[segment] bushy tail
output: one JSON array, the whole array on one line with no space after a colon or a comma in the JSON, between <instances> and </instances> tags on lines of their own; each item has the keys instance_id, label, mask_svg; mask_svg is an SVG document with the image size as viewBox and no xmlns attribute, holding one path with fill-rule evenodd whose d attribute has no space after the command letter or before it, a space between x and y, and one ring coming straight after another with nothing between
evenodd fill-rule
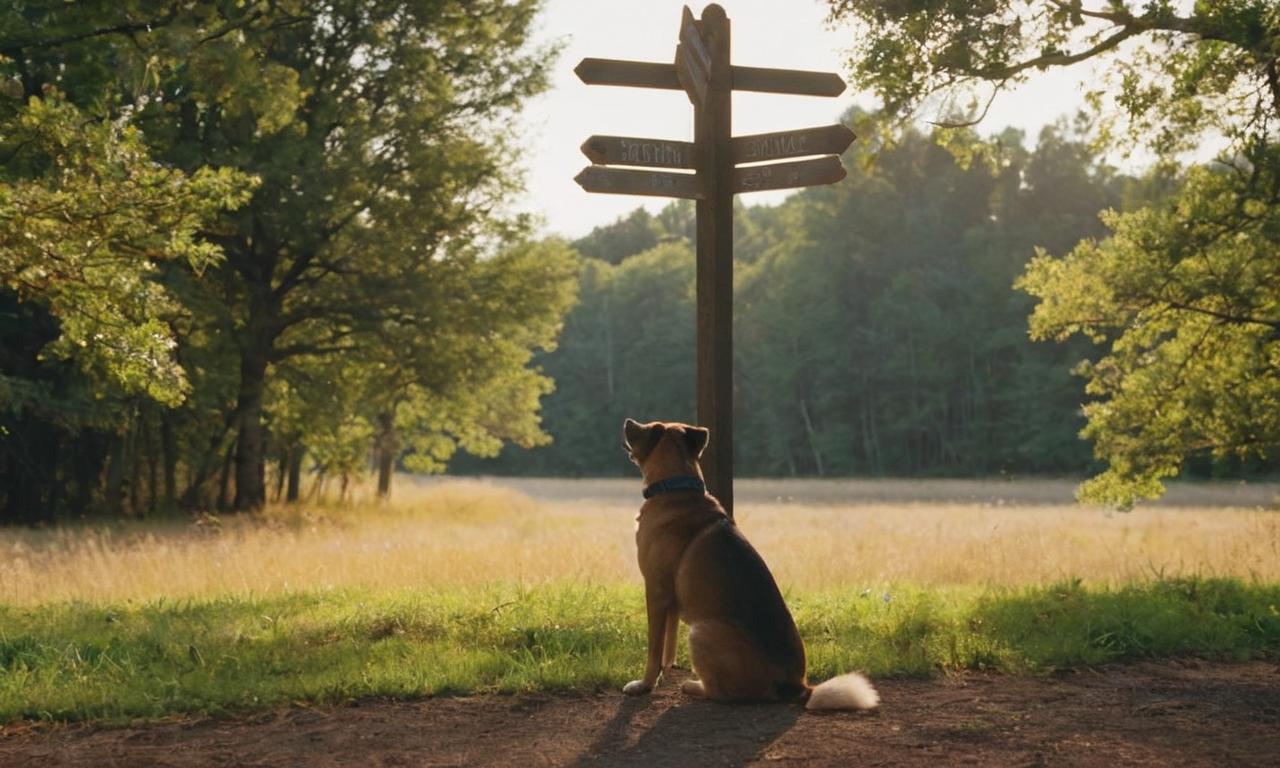
<instances>
[{"instance_id":1,"label":"bushy tail","mask_svg":"<svg viewBox=\"0 0 1280 768\"><path fill-rule=\"evenodd\" d=\"M811 690L806 706L808 710L871 709L877 706L880 700L878 693L867 678L857 673L848 673L833 678L822 683Z\"/></svg>"}]
</instances>

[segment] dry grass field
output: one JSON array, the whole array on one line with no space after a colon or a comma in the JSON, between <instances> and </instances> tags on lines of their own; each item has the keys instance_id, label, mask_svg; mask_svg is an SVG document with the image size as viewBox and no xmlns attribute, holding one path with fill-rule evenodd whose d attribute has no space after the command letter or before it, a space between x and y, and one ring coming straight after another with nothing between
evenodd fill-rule
<instances>
[{"instance_id":1,"label":"dry grass field","mask_svg":"<svg viewBox=\"0 0 1280 768\"><path fill-rule=\"evenodd\" d=\"M293 509L275 508L263 515L184 522L75 527L48 531L0 530L0 605L32 606L70 600L91 602L202 599L231 595L264 597L298 591L350 586L377 589L434 588L502 583L534 586L545 583L640 584L632 541L640 484L629 480L418 480L401 476L392 502L380 506L365 499L348 506L311 503ZM1076 506L1067 481L746 481L738 486L738 522L770 564L785 589L880 589L889 584L1022 586L1079 578L1090 584L1111 585L1171 576L1237 577L1253 582L1280 582L1280 513L1275 511L1276 485L1176 487L1166 502L1123 514Z\"/></svg>"}]
</instances>

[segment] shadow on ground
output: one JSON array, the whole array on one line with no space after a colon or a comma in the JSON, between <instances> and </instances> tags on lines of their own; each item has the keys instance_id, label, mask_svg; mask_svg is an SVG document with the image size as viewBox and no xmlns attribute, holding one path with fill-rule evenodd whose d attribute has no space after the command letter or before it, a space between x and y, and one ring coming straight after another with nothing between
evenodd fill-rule
<instances>
[{"instance_id":1,"label":"shadow on ground","mask_svg":"<svg viewBox=\"0 0 1280 768\"><path fill-rule=\"evenodd\" d=\"M804 710L800 704L776 704L726 705L694 700L688 700L666 709L651 726L644 728L636 722L637 716L654 706L650 698L644 697L619 699L616 710L599 735L575 765L582 766L739 765L749 764L762 757L767 748L793 727Z\"/></svg>"}]
</instances>

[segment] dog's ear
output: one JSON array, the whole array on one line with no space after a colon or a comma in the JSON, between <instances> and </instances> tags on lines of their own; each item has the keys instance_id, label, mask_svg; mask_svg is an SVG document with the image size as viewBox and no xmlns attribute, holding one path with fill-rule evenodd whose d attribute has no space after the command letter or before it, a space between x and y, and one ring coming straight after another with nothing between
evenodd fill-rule
<instances>
[{"instance_id":1,"label":"dog's ear","mask_svg":"<svg viewBox=\"0 0 1280 768\"><path fill-rule=\"evenodd\" d=\"M624 422L624 444L629 450L633 452L639 447L643 446L646 430L643 425L630 418L626 418Z\"/></svg>"},{"instance_id":2,"label":"dog's ear","mask_svg":"<svg viewBox=\"0 0 1280 768\"><path fill-rule=\"evenodd\" d=\"M685 435L686 445L690 456L695 459L699 459L709 440L709 430L705 428L693 426L687 426L685 429Z\"/></svg>"},{"instance_id":3,"label":"dog's ear","mask_svg":"<svg viewBox=\"0 0 1280 768\"><path fill-rule=\"evenodd\" d=\"M660 423L654 423L650 426L644 425L629 418L624 421L624 441L632 459L638 464L643 461L656 446L665 432L665 426Z\"/></svg>"}]
</instances>

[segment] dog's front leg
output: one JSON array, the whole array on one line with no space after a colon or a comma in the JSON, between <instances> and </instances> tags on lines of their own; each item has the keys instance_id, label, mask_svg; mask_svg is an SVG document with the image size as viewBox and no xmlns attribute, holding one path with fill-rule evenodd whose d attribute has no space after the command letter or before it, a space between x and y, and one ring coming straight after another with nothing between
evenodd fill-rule
<instances>
[{"instance_id":1,"label":"dog's front leg","mask_svg":"<svg viewBox=\"0 0 1280 768\"><path fill-rule=\"evenodd\" d=\"M661 673L668 615L674 612L674 603L668 591L655 587L646 580L646 599L648 630L648 650L646 668L642 679L629 682L624 687L623 692L632 696L650 692L656 684Z\"/></svg>"},{"instance_id":2,"label":"dog's front leg","mask_svg":"<svg viewBox=\"0 0 1280 768\"><path fill-rule=\"evenodd\" d=\"M674 667L677 649L679 618L678 610L674 608L669 610L666 617L662 661L662 670L665 674Z\"/></svg>"}]
</instances>

